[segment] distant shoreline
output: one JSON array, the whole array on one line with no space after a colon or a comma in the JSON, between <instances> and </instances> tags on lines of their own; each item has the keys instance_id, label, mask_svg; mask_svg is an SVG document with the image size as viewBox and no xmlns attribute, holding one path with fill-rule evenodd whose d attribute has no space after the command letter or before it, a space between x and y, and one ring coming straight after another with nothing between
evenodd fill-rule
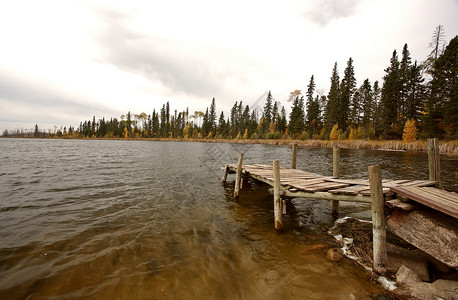
<instances>
[{"instance_id":1,"label":"distant shoreline","mask_svg":"<svg viewBox=\"0 0 458 300\"><path fill-rule=\"evenodd\" d=\"M276 145L289 145L296 144L300 147L320 148L330 148L337 144L340 148L355 149L382 150L385 151L403 151L426 152L428 148L427 141L418 140L413 142L406 142L398 140L384 140L380 141L368 140L305 140L279 139L195 139L173 138L89 138L67 137L39 137L28 136L24 137L0 137L3 138L30 138L53 139L95 140L122 140L145 141L164 141L187 142L222 143L253 144ZM458 140L440 141L440 153L450 157L458 157Z\"/></svg>"}]
</instances>

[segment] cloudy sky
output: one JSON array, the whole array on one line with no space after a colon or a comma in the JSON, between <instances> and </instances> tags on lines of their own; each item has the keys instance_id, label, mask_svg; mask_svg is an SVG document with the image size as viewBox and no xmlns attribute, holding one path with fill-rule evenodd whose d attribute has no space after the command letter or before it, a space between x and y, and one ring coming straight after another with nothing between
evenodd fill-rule
<instances>
[{"instance_id":1,"label":"cloudy sky","mask_svg":"<svg viewBox=\"0 0 458 300\"><path fill-rule=\"evenodd\" d=\"M337 62L341 77L349 56L353 58L358 86L368 77L372 82L381 79L394 49L400 53L404 44L408 44L412 58L421 61L429 54L428 44L436 26L441 23L445 28L447 42L458 33L458 0L370 0L232 1L183 0L153 1L106 1L17 0L0 2L0 131L17 128L30 129L36 123L42 128L78 125L80 121L105 117L118 117L128 111L149 114L168 100L173 110L205 110L215 96L218 111L228 112L236 100L253 105L266 91L271 90L275 99L288 107L287 99L290 91L297 89L305 90L311 75L315 76L317 89L327 94L333 64Z\"/></svg>"}]
</instances>

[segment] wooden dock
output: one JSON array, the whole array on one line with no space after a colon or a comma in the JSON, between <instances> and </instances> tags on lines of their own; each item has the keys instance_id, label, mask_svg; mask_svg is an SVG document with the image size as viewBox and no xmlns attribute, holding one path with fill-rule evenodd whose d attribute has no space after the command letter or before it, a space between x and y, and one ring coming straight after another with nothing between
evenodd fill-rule
<instances>
[{"instance_id":1,"label":"wooden dock","mask_svg":"<svg viewBox=\"0 0 458 300\"><path fill-rule=\"evenodd\" d=\"M308 198L344 201L371 203L369 179L343 179L325 176L296 169L292 169L280 168L280 183L283 197ZM273 186L273 166L255 164L253 165L243 165L241 172L242 177L250 177ZM385 197L393 195L392 187L431 187L435 185L437 181L425 180L382 180L382 190ZM222 166L230 174L236 173L237 169L237 165L233 164Z\"/></svg>"},{"instance_id":2,"label":"wooden dock","mask_svg":"<svg viewBox=\"0 0 458 300\"><path fill-rule=\"evenodd\" d=\"M297 145L293 145L293 154L291 168L280 168L279 161L275 160L272 165L248 164L243 166L243 154L239 155L237 164L223 165L224 174L221 181L225 182L228 174L235 173L236 177L234 192L234 197L238 198L245 178L252 178L272 186L274 191L274 225L277 230L282 230L282 214L286 214L284 197L320 199L332 201L332 213L339 213L339 201L370 203L372 208L374 270L379 273L385 273L386 267L386 223L385 206L389 200L390 207L397 211L393 219L388 218L390 229L404 239L453 268L458 268L458 228L455 223L458 216L458 194L444 191L434 187L441 187L440 176L440 164L438 152L438 143L435 139L429 141L430 148L428 152L430 175L429 180L382 180L380 166L376 165L368 167L369 179L345 179L339 178L339 165L340 149L335 146L333 150L333 176L325 176L296 169L296 161ZM405 206L414 207L394 198L399 198L405 201L415 201L436 211L446 214L445 218L451 218L450 226L437 225L437 229L450 243L442 243L440 234L434 234L431 227L435 224L433 219L427 229L423 219L412 213L412 218L408 219ZM418 232L419 228L426 233L417 237L413 230ZM403 226L404 221L411 219L411 224ZM440 244L440 251L436 250L435 244Z\"/></svg>"}]
</instances>

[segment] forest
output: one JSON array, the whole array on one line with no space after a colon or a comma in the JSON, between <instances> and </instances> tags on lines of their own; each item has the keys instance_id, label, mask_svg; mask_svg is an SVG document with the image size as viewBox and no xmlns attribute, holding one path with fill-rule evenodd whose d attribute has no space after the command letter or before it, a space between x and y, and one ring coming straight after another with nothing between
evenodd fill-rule
<instances>
[{"instance_id":1,"label":"forest","mask_svg":"<svg viewBox=\"0 0 458 300\"><path fill-rule=\"evenodd\" d=\"M394 49L385 72L382 84L365 79L361 86L357 86L353 59L349 57L341 79L336 61L330 77L330 89L326 95L316 89L314 75L308 80L307 91L295 90L290 93L288 103L292 106L287 117L285 107L275 100L271 92L266 93L265 103L261 106L251 107L240 101L236 101L227 117L223 112L217 113L215 97L204 111L172 110L168 102L150 114L145 113L135 114L128 112L119 118L85 120L76 128L71 126L47 131L40 130L37 124L32 132L17 131L13 132L3 131L3 136L18 136L85 138L171 138L194 139L299 139L342 140L346 139L397 140L411 141L433 137L450 140L458 140L458 36L454 37L446 46L443 41L443 26L439 25L435 31L430 45L432 52L424 62L412 61L407 43L404 45L400 54Z\"/></svg>"}]
</instances>

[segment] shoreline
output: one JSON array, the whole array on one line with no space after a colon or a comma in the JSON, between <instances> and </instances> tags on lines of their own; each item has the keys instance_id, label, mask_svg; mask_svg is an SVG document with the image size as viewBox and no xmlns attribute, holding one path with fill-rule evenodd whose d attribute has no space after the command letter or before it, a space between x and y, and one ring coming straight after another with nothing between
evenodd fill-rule
<instances>
[{"instance_id":1,"label":"shoreline","mask_svg":"<svg viewBox=\"0 0 458 300\"><path fill-rule=\"evenodd\" d=\"M298 147L311 148L331 148L335 145L345 149L364 149L371 150L396 151L427 152L429 142L420 140L412 142L406 142L398 140L385 140L381 141L371 140L304 140L282 139L258 139L254 140L250 139L195 139L173 138L100 138L66 137L38 137L26 136L24 137L1 137L4 138L26 138L49 139L63 139L86 140L121 140L144 141L156 141L191 142L218 143L250 144L279 145L290 146L296 143ZM458 158L458 140L450 141L439 141L440 153L449 157L454 157Z\"/></svg>"}]
</instances>

